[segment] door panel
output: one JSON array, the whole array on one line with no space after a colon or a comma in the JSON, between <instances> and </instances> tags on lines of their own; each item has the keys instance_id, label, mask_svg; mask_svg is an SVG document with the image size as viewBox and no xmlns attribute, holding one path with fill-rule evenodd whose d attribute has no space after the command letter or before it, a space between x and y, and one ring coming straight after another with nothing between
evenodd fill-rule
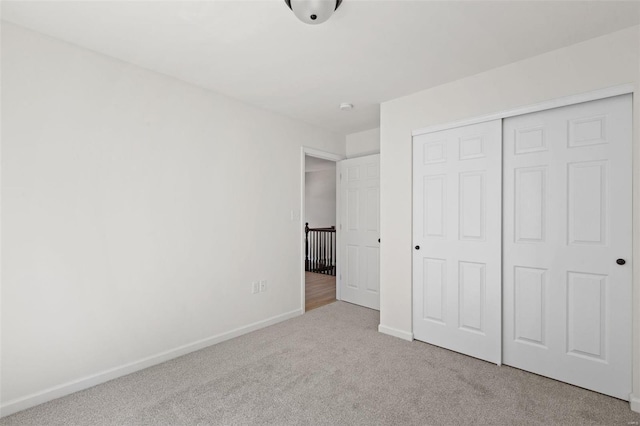
<instances>
[{"instance_id":1,"label":"door panel","mask_svg":"<svg viewBox=\"0 0 640 426\"><path fill-rule=\"evenodd\" d=\"M340 254L341 260L341 266L339 280L341 300L378 310L379 306L379 215L379 154L340 161L340 216L341 246Z\"/></svg>"},{"instance_id":2,"label":"door panel","mask_svg":"<svg viewBox=\"0 0 640 426\"><path fill-rule=\"evenodd\" d=\"M414 137L414 159L413 169L414 183L413 238L414 246L421 246L413 255L414 335L417 339L499 364L501 360L501 251L501 120Z\"/></svg>"},{"instance_id":3,"label":"door panel","mask_svg":"<svg viewBox=\"0 0 640 426\"><path fill-rule=\"evenodd\" d=\"M631 392L631 246L632 242L631 213L631 96L627 95L504 119L504 230L503 238L504 320L503 351L504 363L626 400ZM617 258L625 258L626 265L616 265Z\"/></svg>"},{"instance_id":4,"label":"door panel","mask_svg":"<svg viewBox=\"0 0 640 426\"><path fill-rule=\"evenodd\" d=\"M546 270L537 268L514 267L514 301L515 341L545 346L545 317L544 312L546 312L545 299L546 275Z\"/></svg>"}]
</instances>

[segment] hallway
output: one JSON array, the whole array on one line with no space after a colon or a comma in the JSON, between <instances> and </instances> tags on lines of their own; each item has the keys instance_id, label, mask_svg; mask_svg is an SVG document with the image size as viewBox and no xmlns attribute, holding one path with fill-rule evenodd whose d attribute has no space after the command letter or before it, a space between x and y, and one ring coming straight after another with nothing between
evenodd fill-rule
<instances>
[{"instance_id":1,"label":"hallway","mask_svg":"<svg viewBox=\"0 0 640 426\"><path fill-rule=\"evenodd\" d=\"M305 312L336 301L336 276L310 272L305 272Z\"/></svg>"}]
</instances>

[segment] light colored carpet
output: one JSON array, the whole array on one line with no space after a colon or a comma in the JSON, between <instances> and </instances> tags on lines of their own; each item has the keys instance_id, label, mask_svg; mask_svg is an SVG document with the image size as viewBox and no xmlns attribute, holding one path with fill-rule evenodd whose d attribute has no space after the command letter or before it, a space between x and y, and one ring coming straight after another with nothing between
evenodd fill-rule
<instances>
[{"instance_id":1,"label":"light colored carpet","mask_svg":"<svg viewBox=\"0 0 640 426\"><path fill-rule=\"evenodd\" d=\"M336 302L309 312L305 315L13 415L0 420L1 425L217 425L279 424L349 425L534 424L638 424L640 416L629 409L628 403L509 367L501 367L419 342L408 342L378 333L379 312L340 302Z\"/></svg>"}]
</instances>

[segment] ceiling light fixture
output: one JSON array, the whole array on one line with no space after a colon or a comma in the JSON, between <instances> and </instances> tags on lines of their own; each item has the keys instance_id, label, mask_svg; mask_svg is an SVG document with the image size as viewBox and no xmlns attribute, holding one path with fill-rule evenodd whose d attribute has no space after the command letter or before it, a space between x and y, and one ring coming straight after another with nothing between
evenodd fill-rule
<instances>
[{"instance_id":1,"label":"ceiling light fixture","mask_svg":"<svg viewBox=\"0 0 640 426\"><path fill-rule=\"evenodd\" d=\"M354 108L353 104L347 103L341 103L339 107L341 111L349 111L353 109Z\"/></svg>"},{"instance_id":2,"label":"ceiling light fixture","mask_svg":"<svg viewBox=\"0 0 640 426\"><path fill-rule=\"evenodd\" d=\"M337 10L343 0L284 0L287 5L294 13L299 20L308 24L319 24L329 19L335 10Z\"/></svg>"}]
</instances>

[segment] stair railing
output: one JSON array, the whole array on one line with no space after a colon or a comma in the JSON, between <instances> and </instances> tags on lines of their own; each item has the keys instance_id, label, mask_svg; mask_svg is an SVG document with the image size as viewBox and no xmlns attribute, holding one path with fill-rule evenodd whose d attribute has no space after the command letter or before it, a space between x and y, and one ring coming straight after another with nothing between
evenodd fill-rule
<instances>
[{"instance_id":1,"label":"stair railing","mask_svg":"<svg viewBox=\"0 0 640 426\"><path fill-rule=\"evenodd\" d=\"M305 271L319 273L336 276L335 258L336 260L336 234L335 225L328 228L310 228L308 223L305 224Z\"/></svg>"}]
</instances>

